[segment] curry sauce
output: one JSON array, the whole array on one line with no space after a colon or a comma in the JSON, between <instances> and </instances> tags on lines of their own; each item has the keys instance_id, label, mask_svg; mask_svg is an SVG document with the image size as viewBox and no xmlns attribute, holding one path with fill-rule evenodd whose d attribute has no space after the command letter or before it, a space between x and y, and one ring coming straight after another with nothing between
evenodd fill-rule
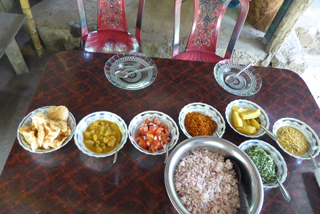
<instances>
[{"instance_id":1,"label":"curry sauce","mask_svg":"<svg viewBox=\"0 0 320 214\"><path fill-rule=\"evenodd\" d=\"M83 134L83 142L86 147L91 151L97 153L105 153L113 151L117 146L121 138L121 132L118 125L115 123L110 121L104 120L97 120L92 123L86 130Z\"/></svg>"}]
</instances>

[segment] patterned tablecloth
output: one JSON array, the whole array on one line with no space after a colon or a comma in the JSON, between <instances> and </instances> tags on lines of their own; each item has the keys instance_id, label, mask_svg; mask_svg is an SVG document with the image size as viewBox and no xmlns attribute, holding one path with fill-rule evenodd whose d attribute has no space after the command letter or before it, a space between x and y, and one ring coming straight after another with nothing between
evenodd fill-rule
<instances>
[{"instance_id":1,"label":"patterned tablecloth","mask_svg":"<svg viewBox=\"0 0 320 214\"><path fill-rule=\"evenodd\" d=\"M78 122L87 114L98 111L110 111L122 117L128 125L133 117L142 111L153 110L164 112L173 118L177 124L180 110L186 105L193 102L202 102L214 106L223 116L227 104L236 99L248 99L260 105L268 113L271 128L275 121L284 117L292 117L307 123L320 136L320 111L305 82L294 72L283 69L256 67L263 79L262 89L255 95L248 97L238 97L227 92L218 85L213 74L214 63L210 63L183 61L168 59L153 58L158 68L158 75L153 84L142 90L130 91L117 88L108 81L104 73L104 65L112 55L69 51L56 54L49 61L29 108L28 112L43 106L54 105L66 105ZM128 140L126 145L119 151L117 164L112 164L113 157L101 158L92 158L82 153L72 140L63 148L48 154L36 154L28 152L15 142L0 178L0 213L176 213L166 193L164 182L164 155L152 156L141 153ZM258 139L268 142L280 151L288 165L288 175L284 184L293 199L289 203L284 200L279 189L265 189L265 196L262 213L320 213L320 190L313 175L314 167L311 160L299 162L281 150L266 134ZM237 145L248 139L234 132L228 123L223 137ZM179 143L187 138L180 129ZM320 156L315 159L320 162Z\"/></svg>"}]
</instances>

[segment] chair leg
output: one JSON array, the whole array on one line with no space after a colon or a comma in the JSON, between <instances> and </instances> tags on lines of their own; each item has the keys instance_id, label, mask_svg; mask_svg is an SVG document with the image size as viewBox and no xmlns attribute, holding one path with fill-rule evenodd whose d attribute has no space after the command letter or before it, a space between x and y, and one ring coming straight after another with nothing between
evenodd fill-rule
<instances>
[{"instance_id":1,"label":"chair leg","mask_svg":"<svg viewBox=\"0 0 320 214\"><path fill-rule=\"evenodd\" d=\"M9 45L6 50L6 54L13 67L17 75L28 73L29 71L22 55L19 47L15 39L13 38L12 42Z\"/></svg>"}]
</instances>

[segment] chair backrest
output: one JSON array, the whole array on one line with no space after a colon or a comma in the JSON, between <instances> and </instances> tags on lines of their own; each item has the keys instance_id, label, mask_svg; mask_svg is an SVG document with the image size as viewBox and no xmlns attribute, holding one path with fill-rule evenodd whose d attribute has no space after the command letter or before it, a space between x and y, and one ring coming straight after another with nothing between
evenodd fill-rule
<instances>
[{"instance_id":1,"label":"chair backrest","mask_svg":"<svg viewBox=\"0 0 320 214\"><path fill-rule=\"evenodd\" d=\"M223 16L227 7L231 0L194 0L194 15L192 27L188 42L186 47L186 51L198 51L215 53L216 51L218 38L221 24ZM241 8L240 13L235 26L228 45L226 53L224 58L229 59L231 57L234 47L246 18L248 12L249 6L249 0L239 0ZM175 11L174 34L174 38L173 57L179 53L179 44L180 22L181 6L182 0L175 0Z\"/></svg>"},{"instance_id":2,"label":"chair backrest","mask_svg":"<svg viewBox=\"0 0 320 214\"><path fill-rule=\"evenodd\" d=\"M97 31L102 30L115 30L120 31L127 32L126 5L126 0L98 0L97 3L98 10L97 23ZM86 16L83 0L77 0L77 4L80 18L81 32L82 43L89 34ZM145 0L139 0L138 12L136 26L136 32L135 36L139 44L140 50L141 53L141 33L142 17L144 8Z\"/></svg>"},{"instance_id":3,"label":"chair backrest","mask_svg":"<svg viewBox=\"0 0 320 214\"><path fill-rule=\"evenodd\" d=\"M98 3L98 11L97 26L97 30L117 30L127 32L127 28L126 9L126 1L124 0L99 0Z\"/></svg>"}]
</instances>

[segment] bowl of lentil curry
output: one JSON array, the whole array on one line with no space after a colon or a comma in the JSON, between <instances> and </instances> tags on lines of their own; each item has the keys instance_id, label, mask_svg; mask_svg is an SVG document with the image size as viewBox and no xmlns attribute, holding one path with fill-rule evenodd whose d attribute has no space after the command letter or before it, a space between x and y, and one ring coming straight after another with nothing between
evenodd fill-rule
<instances>
[{"instance_id":1,"label":"bowl of lentil curry","mask_svg":"<svg viewBox=\"0 0 320 214\"><path fill-rule=\"evenodd\" d=\"M289 155L299 159L310 159L308 152L314 157L318 155L320 151L320 145L319 138L312 128L303 122L299 120L292 118L282 118L275 122L273 126L273 133L278 136L279 140L277 142L280 148ZM307 146L307 142L310 142L311 147Z\"/></svg>"},{"instance_id":2,"label":"bowl of lentil curry","mask_svg":"<svg viewBox=\"0 0 320 214\"><path fill-rule=\"evenodd\" d=\"M208 104L196 102L197 103L192 103L187 105L181 109L179 116L179 125L184 134L189 138L206 135L209 136L214 136L218 137L215 132L216 131L221 138L223 136L226 127L225 122L222 116L218 110Z\"/></svg>"}]
</instances>

